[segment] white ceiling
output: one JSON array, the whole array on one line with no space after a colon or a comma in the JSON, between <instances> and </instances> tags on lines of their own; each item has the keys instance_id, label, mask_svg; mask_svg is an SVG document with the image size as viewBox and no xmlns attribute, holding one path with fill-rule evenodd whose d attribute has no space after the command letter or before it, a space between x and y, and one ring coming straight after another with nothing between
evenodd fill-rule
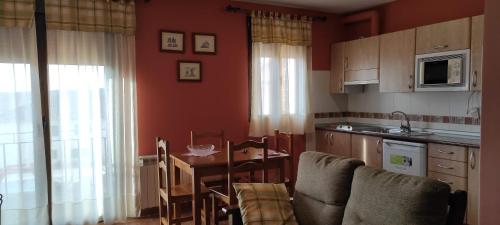
<instances>
[{"instance_id":1,"label":"white ceiling","mask_svg":"<svg viewBox=\"0 0 500 225\"><path fill-rule=\"evenodd\" d=\"M232 0L235 1L251 2L253 3L283 6L306 9L324 12L335 13L345 13L362 10L386 3L391 2L396 0Z\"/></svg>"}]
</instances>

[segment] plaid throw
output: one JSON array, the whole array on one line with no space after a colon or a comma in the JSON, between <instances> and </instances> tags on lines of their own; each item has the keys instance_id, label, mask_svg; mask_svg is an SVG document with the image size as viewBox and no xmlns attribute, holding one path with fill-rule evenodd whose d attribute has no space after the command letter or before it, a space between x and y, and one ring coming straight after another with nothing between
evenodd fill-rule
<instances>
[{"instance_id":1,"label":"plaid throw","mask_svg":"<svg viewBox=\"0 0 500 225\"><path fill-rule=\"evenodd\" d=\"M271 14L267 16L260 11L254 12L252 14L252 42L273 43L279 43L291 45L307 46L311 46L312 40L312 18L304 16L292 18L292 16L287 14L269 13Z\"/></svg>"},{"instance_id":2,"label":"plaid throw","mask_svg":"<svg viewBox=\"0 0 500 225\"><path fill-rule=\"evenodd\" d=\"M284 184L253 183L235 183L233 185L236 191L244 225L297 225L292 206L286 188Z\"/></svg>"},{"instance_id":3,"label":"plaid throw","mask_svg":"<svg viewBox=\"0 0 500 225\"><path fill-rule=\"evenodd\" d=\"M34 13L34 6L35 8L34 0L0 0L0 26L9 27L31 27L33 23Z\"/></svg>"},{"instance_id":4,"label":"plaid throw","mask_svg":"<svg viewBox=\"0 0 500 225\"><path fill-rule=\"evenodd\" d=\"M45 0L47 27L48 29L61 30L69 30L93 32L106 32L121 33L131 35L135 33L136 24L135 23L135 8L134 1L120 1L98 0Z\"/></svg>"}]
</instances>

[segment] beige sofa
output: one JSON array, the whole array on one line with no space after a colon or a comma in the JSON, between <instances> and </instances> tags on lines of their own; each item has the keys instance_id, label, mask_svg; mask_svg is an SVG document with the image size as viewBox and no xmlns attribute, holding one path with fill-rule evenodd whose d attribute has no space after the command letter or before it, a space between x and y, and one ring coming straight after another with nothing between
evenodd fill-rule
<instances>
[{"instance_id":1,"label":"beige sofa","mask_svg":"<svg viewBox=\"0 0 500 225\"><path fill-rule=\"evenodd\" d=\"M364 166L363 161L316 152L304 152L300 157L293 201L294 213L300 225L459 225L463 225L466 202L466 193L460 190L450 195L450 188L448 184L425 178L392 173ZM232 224L242 224L238 209L229 211L236 212L231 220Z\"/></svg>"}]
</instances>

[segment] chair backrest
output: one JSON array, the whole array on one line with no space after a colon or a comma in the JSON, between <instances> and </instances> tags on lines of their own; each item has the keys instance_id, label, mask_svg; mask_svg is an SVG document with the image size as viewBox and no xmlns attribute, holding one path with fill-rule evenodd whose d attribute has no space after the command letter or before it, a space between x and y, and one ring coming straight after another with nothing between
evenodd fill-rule
<instances>
[{"instance_id":1,"label":"chair backrest","mask_svg":"<svg viewBox=\"0 0 500 225\"><path fill-rule=\"evenodd\" d=\"M383 170L363 166L356 169L352 184L351 194L344 214L343 223L352 225L361 224L401 224L424 225L430 224L437 225L444 225L450 222L450 225L463 224L463 220L465 211L465 202L461 192L455 196L459 198L450 197L450 185L432 179L388 172ZM453 223L453 221L458 221L458 223ZM460 209L460 205L464 206Z\"/></svg>"},{"instance_id":2,"label":"chair backrest","mask_svg":"<svg viewBox=\"0 0 500 225\"><path fill-rule=\"evenodd\" d=\"M249 140L236 145L230 141L227 142L228 166L228 195L224 200L227 204L232 205L237 203L236 194L232 184L233 184L236 176L235 175L237 174L260 170L262 171L261 182L263 183L267 183L269 179L268 171L267 167L268 157L268 139L263 137L261 142ZM262 158L258 160L248 161L244 162L240 162L236 161L235 156L238 152L242 152L243 155L244 153L251 148L253 149L262 149Z\"/></svg>"},{"instance_id":3,"label":"chair backrest","mask_svg":"<svg viewBox=\"0 0 500 225\"><path fill-rule=\"evenodd\" d=\"M155 142L156 142L157 154L158 175L159 187L161 189L165 189L166 191L167 197L170 198L171 196L170 166L169 147L169 142L159 137L156 137Z\"/></svg>"},{"instance_id":4,"label":"chair backrest","mask_svg":"<svg viewBox=\"0 0 500 225\"><path fill-rule=\"evenodd\" d=\"M317 152L303 152L300 156L294 194L293 205L295 214L298 222L302 225L321 225L330 224L334 225L341 224L344 213L345 207L348 201L351 190L351 185L355 168L365 164L359 160L336 156L329 154Z\"/></svg>"},{"instance_id":5,"label":"chair backrest","mask_svg":"<svg viewBox=\"0 0 500 225\"><path fill-rule=\"evenodd\" d=\"M192 131L194 130L190 131L190 141L191 145L204 144L214 144L216 148L220 149L224 149L225 141L224 130L216 131ZM215 143L205 143L201 141L210 141Z\"/></svg>"},{"instance_id":6,"label":"chair backrest","mask_svg":"<svg viewBox=\"0 0 500 225\"><path fill-rule=\"evenodd\" d=\"M295 164L294 153L294 149L293 145L294 141L294 135L291 133L285 133L278 131L280 130L275 130L274 132L274 136L275 150L279 152L283 152L288 154L290 155L290 159L288 162L288 169L289 169L288 173L290 184L289 189L290 193L293 193L293 188L295 184L295 167L294 162Z\"/></svg>"}]
</instances>

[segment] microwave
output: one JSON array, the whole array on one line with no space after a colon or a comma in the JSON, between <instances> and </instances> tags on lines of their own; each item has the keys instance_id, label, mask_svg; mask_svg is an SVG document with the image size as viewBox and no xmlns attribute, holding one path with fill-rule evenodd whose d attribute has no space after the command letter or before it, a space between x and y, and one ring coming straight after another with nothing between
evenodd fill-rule
<instances>
[{"instance_id":1,"label":"microwave","mask_svg":"<svg viewBox=\"0 0 500 225\"><path fill-rule=\"evenodd\" d=\"M415 91L465 91L469 90L469 76L470 54L470 49L462 50L416 55L415 74Z\"/></svg>"}]
</instances>

